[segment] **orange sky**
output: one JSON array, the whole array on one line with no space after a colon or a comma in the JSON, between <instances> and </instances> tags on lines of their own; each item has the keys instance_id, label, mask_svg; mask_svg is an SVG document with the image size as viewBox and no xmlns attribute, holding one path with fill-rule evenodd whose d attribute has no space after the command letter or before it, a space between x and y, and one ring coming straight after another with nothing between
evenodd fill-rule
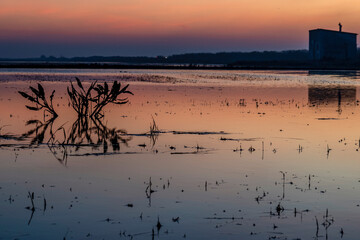
<instances>
[{"instance_id":1,"label":"orange sky","mask_svg":"<svg viewBox=\"0 0 360 240\"><path fill-rule=\"evenodd\" d=\"M61 0L1 0L0 15L0 41L22 41L26 40L36 42L46 41L51 42L81 43L85 41L89 43L105 43L125 39L129 42L134 40L141 45L141 40L148 38L154 40L181 38L191 43L191 39L203 40L210 39L220 46L230 44L236 50L249 50L257 46L251 43L257 42L265 49L277 48L274 50L293 48L302 49L307 47L307 30L314 28L324 28L337 29L338 21L342 22L344 31L360 32L359 20L360 2L352 0L270 0L181 0ZM239 41L238 46L232 41Z\"/></svg>"}]
</instances>

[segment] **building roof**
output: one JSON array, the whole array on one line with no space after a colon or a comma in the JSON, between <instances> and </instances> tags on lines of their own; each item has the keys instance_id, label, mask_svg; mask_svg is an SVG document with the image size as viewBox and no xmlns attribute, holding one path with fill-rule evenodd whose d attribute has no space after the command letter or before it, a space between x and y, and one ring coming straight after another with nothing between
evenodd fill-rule
<instances>
[{"instance_id":1,"label":"building roof","mask_svg":"<svg viewBox=\"0 0 360 240\"><path fill-rule=\"evenodd\" d=\"M309 30L309 32L316 31L323 31L330 32L334 32L342 34L345 34L358 35L357 33L343 32L333 30L323 29L318 28L318 29Z\"/></svg>"}]
</instances>

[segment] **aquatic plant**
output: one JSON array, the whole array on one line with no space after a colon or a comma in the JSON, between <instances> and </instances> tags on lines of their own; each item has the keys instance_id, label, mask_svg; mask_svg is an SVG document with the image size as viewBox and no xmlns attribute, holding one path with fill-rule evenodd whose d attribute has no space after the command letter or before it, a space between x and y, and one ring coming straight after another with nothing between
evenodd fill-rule
<instances>
[{"instance_id":1,"label":"aquatic plant","mask_svg":"<svg viewBox=\"0 0 360 240\"><path fill-rule=\"evenodd\" d=\"M131 139L123 129L109 128L102 123L101 119L104 115L102 113L103 108L109 103L120 104L124 104L128 102L128 98L118 98L122 94L129 94L133 95L133 93L127 90L129 85L122 87L120 83L114 81L111 89L105 81L103 84L91 83L89 87L85 89L79 78L76 77L76 85L70 81L70 85L67 89L68 94L72 108L78 113L78 118L72 125L70 132L67 137L65 127L61 126L55 131L53 131L53 124L58 115L54 109L53 105L53 101L55 90L52 91L49 102L47 101L45 91L40 83L37 89L30 86L33 95L20 91L19 94L23 97L36 104L35 106L30 106L26 105L27 108L34 111L38 111L42 109L52 114L51 118L43 121L37 120L30 120L25 124L34 127L20 136L18 139L24 139L32 137L30 145L38 145L43 143L45 139L45 134L49 135L47 145L57 160L66 165L67 158L68 154L67 147L75 146L75 152L82 146L90 146L95 149L103 146L103 154L107 153L109 144L116 151L120 150L121 143L126 145ZM58 131L62 131L63 135L62 140L55 136ZM157 128L154 120L154 132Z\"/></svg>"},{"instance_id":2,"label":"aquatic plant","mask_svg":"<svg viewBox=\"0 0 360 240\"><path fill-rule=\"evenodd\" d=\"M152 123L150 123L150 133L151 135L158 134L160 132L158 127L156 123L154 118L152 116Z\"/></svg>"},{"instance_id":3,"label":"aquatic plant","mask_svg":"<svg viewBox=\"0 0 360 240\"><path fill-rule=\"evenodd\" d=\"M129 94L133 95L133 93L128 90L129 84L123 87L122 88L121 83L114 81L111 87L105 82L102 84L97 84L97 81L91 83L86 91L79 78L76 77L77 87L70 81L71 86L66 89L69 96L71 105L80 117L89 116L98 118L103 117L102 111L104 107L110 103L117 104L124 104L128 103L128 98L119 98L120 95ZM53 105L53 101L55 90L52 91L49 101L46 98L44 89L40 83L38 83L38 88L30 87L33 95L20 91L18 91L21 96L36 104L35 106L30 106L26 105L27 108L34 111L38 111L43 109L51 114L55 119L58 115L54 109Z\"/></svg>"},{"instance_id":4,"label":"aquatic plant","mask_svg":"<svg viewBox=\"0 0 360 240\"><path fill-rule=\"evenodd\" d=\"M124 104L128 103L128 98L117 98L122 94L129 94L133 95L134 94L126 89L129 87L129 84L122 88L120 83L114 80L111 90L106 82L103 83L103 85L98 84L94 89L97 93L97 95L92 99L91 99L95 104L95 106L91 114L91 116L97 116L97 118L100 114L102 116L100 113L105 106L110 103L117 104Z\"/></svg>"},{"instance_id":5,"label":"aquatic plant","mask_svg":"<svg viewBox=\"0 0 360 240\"><path fill-rule=\"evenodd\" d=\"M30 86L30 90L32 91L34 95L30 95L24 92L20 91L18 91L19 94L30 101L36 104L35 106L30 106L26 105L27 108L34 111L38 111L42 109L43 109L53 115L53 117L57 117L58 115L54 109L53 104L53 99L55 92L55 90L53 90L50 96L49 103L46 98L44 89L40 83L38 83L38 89L34 88Z\"/></svg>"},{"instance_id":6,"label":"aquatic plant","mask_svg":"<svg viewBox=\"0 0 360 240\"><path fill-rule=\"evenodd\" d=\"M71 104L73 108L78 114L78 116L88 116L91 100L91 93L94 88L96 81L91 84L89 88L85 90L80 80L76 77L77 84L79 88L79 90L76 89L71 81L70 80L71 88L67 87L68 96L69 94Z\"/></svg>"},{"instance_id":7,"label":"aquatic plant","mask_svg":"<svg viewBox=\"0 0 360 240\"><path fill-rule=\"evenodd\" d=\"M79 116L103 117L102 111L104 107L110 103L117 104L125 104L128 102L128 98L118 98L122 94L129 94L133 95L133 93L127 90L129 84L122 88L120 83L114 80L111 90L109 86L105 81L102 85L95 82L91 83L91 84L87 90L85 90L79 78L76 78L78 88L75 88L72 82L70 82L71 88L68 87L67 89L73 109L77 112Z\"/></svg>"},{"instance_id":8,"label":"aquatic plant","mask_svg":"<svg viewBox=\"0 0 360 240\"><path fill-rule=\"evenodd\" d=\"M149 134L151 145L154 146L156 142L159 135L160 131L156 123L154 118L152 116L152 123L150 123L150 129Z\"/></svg>"}]
</instances>

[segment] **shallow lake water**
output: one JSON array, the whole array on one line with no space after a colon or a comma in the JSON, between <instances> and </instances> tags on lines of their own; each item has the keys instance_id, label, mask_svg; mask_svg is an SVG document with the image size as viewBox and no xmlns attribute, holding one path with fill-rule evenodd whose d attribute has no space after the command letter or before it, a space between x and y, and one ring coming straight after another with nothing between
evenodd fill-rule
<instances>
[{"instance_id":1,"label":"shallow lake water","mask_svg":"<svg viewBox=\"0 0 360 240\"><path fill-rule=\"evenodd\" d=\"M1 69L0 77L0 239L342 239L357 239L360 220L360 137L359 72L257 71L104 70L73 70ZM115 80L127 85L134 95L128 95L129 103L122 105L106 105L103 118L80 120L70 104L66 89L78 76L86 89L95 80L111 84ZM29 86L36 87L38 82L44 86L47 98L55 88L54 106L59 116L53 119L42 111L31 111L24 106L32 104L20 95L18 91L30 92Z\"/></svg>"}]
</instances>

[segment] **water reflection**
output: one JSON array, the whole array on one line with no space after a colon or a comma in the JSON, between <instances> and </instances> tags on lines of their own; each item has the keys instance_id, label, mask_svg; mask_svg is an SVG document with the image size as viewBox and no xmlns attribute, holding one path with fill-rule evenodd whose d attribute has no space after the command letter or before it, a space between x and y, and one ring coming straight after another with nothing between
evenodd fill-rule
<instances>
[{"instance_id":1,"label":"water reflection","mask_svg":"<svg viewBox=\"0 0 360 240\"><path fill-rule=\"evenodd\" d=\"M312 85L308 86L308 101L310 107L328 105L332 105L336 104L338 107L338 111L341 112L342 106L347 105L356 104L356 91L357 93L356 87L350 86L328 86Z\"/></svg>"},{"instance_id":2,"label":"water reflection","mask_svg":"<svg viewBox=\"0 0 360 240\"><path fill-rule=\"evenodd\" d=\"M120 144L128 145L128 141L131 141L131 136L127 136L127 132L125 129L109 128L103 123L102 119L90 117L79 117L72 125L69 136L66 140L66 144L76 146L77 149L82 146L90 145L93 149L97 149L102 148L102 151L105 155L108 151L108 146L110 145L113 151L120 151Z\"/></svg>"},{"instance_id":3,"label":"water reflection","mask_svg":"<svg viewBox=\"0 0 360 240\"><path fill-rule=\"evenodd\" d=\"M85 117L83 116L76 119L68 129L66 129L64 124L54 130L54 123L57 118L52 118L46 121L36 120L38 119L26 121L27 126L31 125L33 128L20 136L22 139L26 139L30 138L30 147L35 147L41 144L46 144L55 158L62 164L66 165L69 152L69 148L73 148L77 156L84 156L92 154L94 151L99 150L96 155L107 154L109 150L109 146L111 147L113 152L120 151L120 145L122 144L128 147L128 142L133 138L128 135L126 129L110 128L105 125L102 119L94 117ZM90 153L88 150L80 151L80 149L85 149L90 148Z\"/></svg>"},{"instance_id":4,"label":"water reflection","mask_svg":"<svg viewBox=\"0 0 360 240\"><path fill-rule=\"evenodd\" d=\"M31 120L28 120L25 125L28 126L32 126L32 129L22 134L21 137L22 139L31 138L30 145L38 145L43 143L44 141L45 135L48 131L51 137L53 137L53 124L56 118L57 117L44 121L46 120L43 121L35 119Z\"/></svg>"},{"instance_id":5,"label":"water reflection","mask_svg":"<svg viewBox=\"0 0 360 240\"><path fill-rule=\"evenodd\" d=\"M308 71L308 75L310 75L329 76L344 77L348 78L355 79L359 77L359 72L357 71L342 70L334 71L315 70L314 70L310 70L312 71Z\"/></svg>"},{"instance_id":6,"label":"water reflection","mask_svg":"<svg viewBox=\"0 0 360 240\"><path fill-rule=\"evenodd\" d=\"M338 103L338 94L327 94L325 89L314 85L309 87L239 87L233 86L219 88L138 84L135 88L136 96L131 99L131 104L109 108L106 112L106 119L75 118L64 97L59 106L60 118L44 120L40 114L37 120L28 121L27 130L24 129L24 119L35 119L36 114L29 116L28 110L7 90L4 95L14 101L1 101L0 106L14 117L1 115L1 125L14 125L3 129L2 133L30 133L22 142L40 149L26 149L16 152L11 148L1 149L0 192L4 199L9 198L12 202L1 201L1 225L13 231L5 232L5 239L16 239L20 233L29 234L30 239L50 239L55 233L66 239L112 239L121 236L128 239L149 239L156 236L163 239L183 239L185 234L190 239L222 239L227 231L227 239L309 239L319 237L340 237L341 228L345 229L345 237L356 238L359 219L357 198L359 165L358 156L359 138L356 126L360 118L359 111L352 111L356 106L345 107L340 121L319 121L325 119L330 120ZM323 99L318 101L333 102L335 106L322 104L320 108L309 108L309 91L315 87L325 91ZM34 202L36 210L30 225L32 205L28 191L35 193ZM53 160L48 147L59 162L70 167L64 169ZM340 95L341 107L345 102L342 89ZM42 211L45 197L48 205L47 211ZM165 226L157 233L158 222ZM16 162L12 159L17 152L20 156Z\"/></svg>"}]
</instances>

